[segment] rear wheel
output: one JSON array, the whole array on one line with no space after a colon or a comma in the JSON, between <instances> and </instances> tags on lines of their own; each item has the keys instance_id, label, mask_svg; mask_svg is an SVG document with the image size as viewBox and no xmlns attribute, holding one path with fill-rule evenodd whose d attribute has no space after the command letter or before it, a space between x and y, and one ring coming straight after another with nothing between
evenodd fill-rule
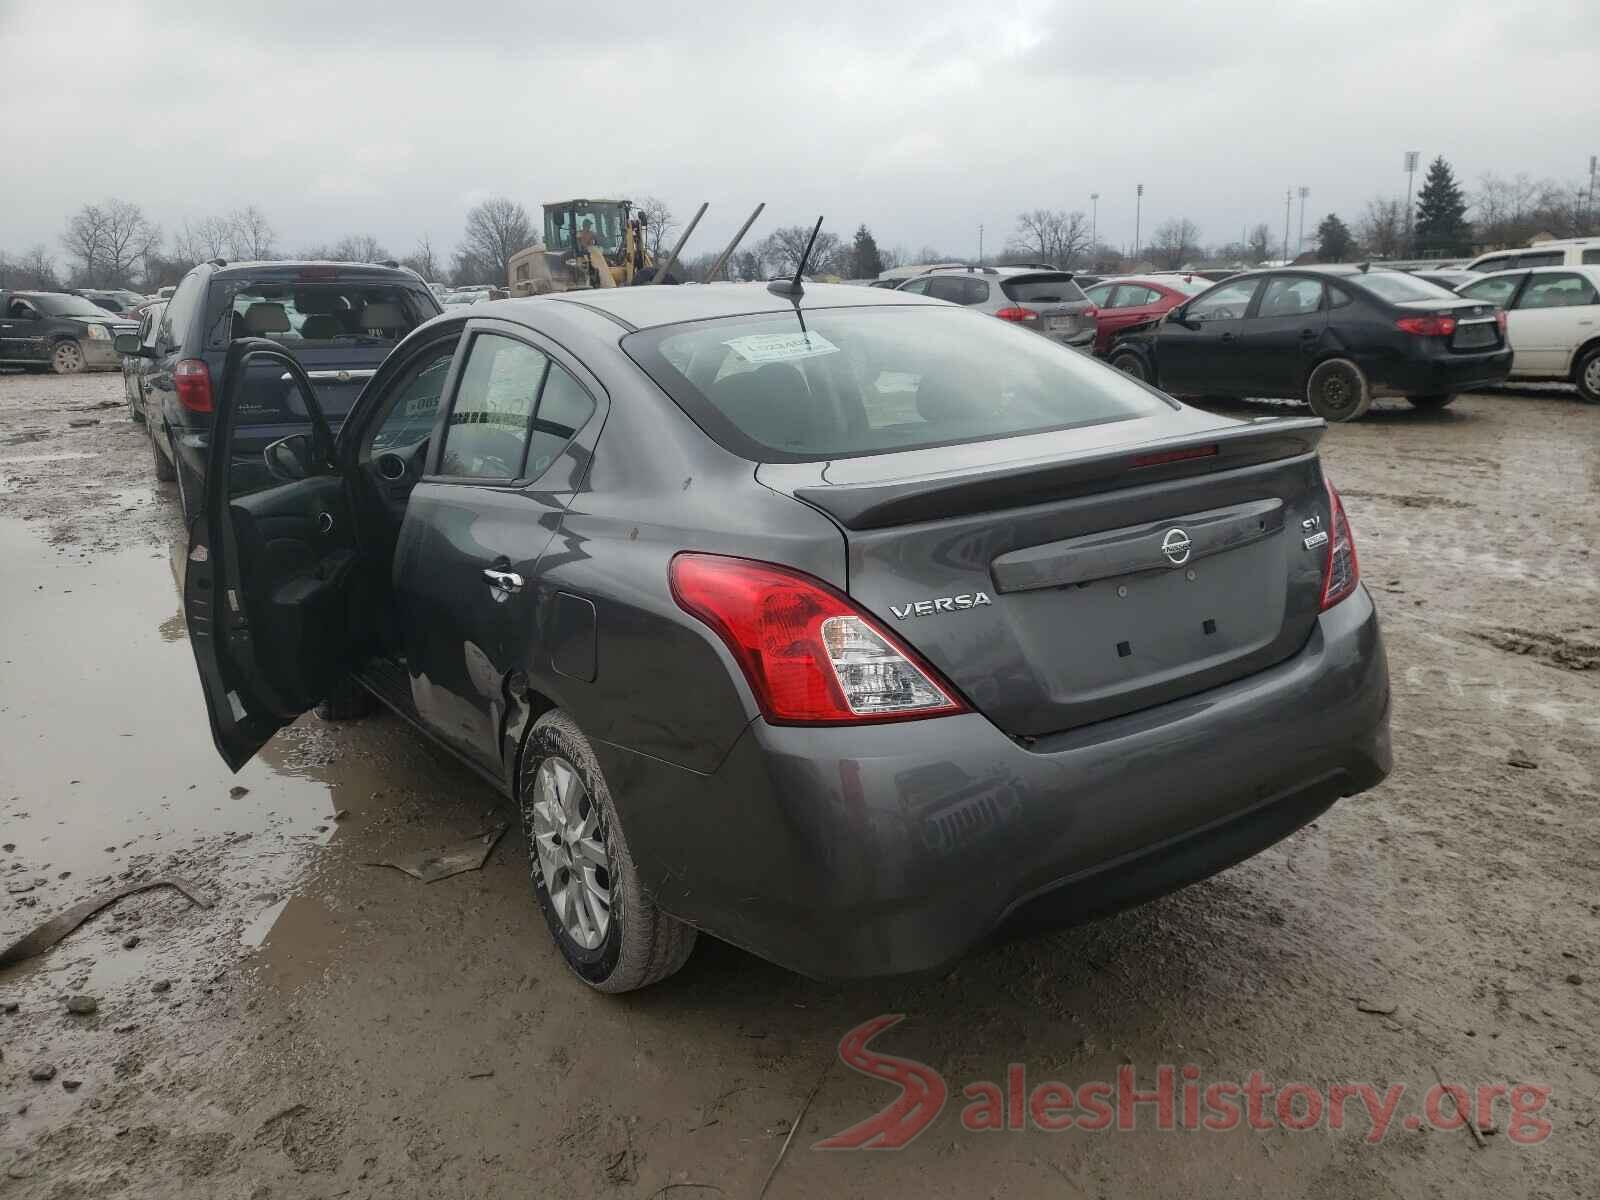
<instances>
[{"instance_id":1,"label":"rear wheel","mask_svg":"<svg viewBox=\"0 0 1600 1200\"><path fill-rule=\"evenodd\" d=\"M1359 418L1370 408L1372 399L1369 385L1361 369L1348 359L1331 359L1319 364L1312 372L1307 383L1307 400L1314 413L1330 423L1347 421Z\"/></svg>"},{"instance_id":2,"label":"rear wheel","mask_svg":"<svg viewBox=\"0 0 1600 1200\"><path fill-rule=\"evenodd\" d=\"M146 427L152 453L155 477L159 482L173 482L176 478L176 473L172 463L166 456L156 439L155 430L147 420Z\"/></svg>"},{"instance_id":3,"label":"rear wheel","mask_svg":"<svg viewBox=\"0 0 1600 1200\"><path fill-rule=\"evenodd\" d=\"M1436 410L1445 408L1456 400L1457 393L1417 396L1407 396L1406 399L1412 406L1421 410Z\"/></svg>"},{"instance_id":4,"label":"rear wheel","mask_svg":"<svg viewBox=\"0 0 1600 1200\"><path fill-rule=\"evenodd\" d=\"M543 915L568 965L586 983L600 992L619 993L645 987L677 972L687 960L698 936L695 929L660 911L641 885L606 783L589 743L568 715L558 710L542 715L528 734L519 767L517 797L529 846L531 881Z\"/></svg>"},{"instance_id":5,"label":"rear wheel","mask_svg":"<svg viewBox=\"0 0 1600 1200\"><path fill-rule=\"evenodd\" d=\"M1579 358L1574 371L1574 381L1581 399L1590 404L1600 404L1600 345L1589 350Z\"/></svg>"},{"instance_id":6,"label":"rear wheel","mask_svg":"<svg viewBox=\"0 0 1600 1200\"><path fill-rule=\"evenodd\" d=\"M53 350L50 365L55 374L74 374L82 372L85 366L84 356L80 345L77 340L69 339L57 343Z\"/></svg>"},{"instance_id":7,"label":"rear wheel","mask_svg":"<svg viewBox=\"0 0 1600 1200\"><path fill-rule=\"evenodd\" d=\"M1149 382L1147 370L1141 357L1131 351L1123 350L1112 354L1109 361L1111 366L1144 382Z\"/></svg>"}]
</instances>

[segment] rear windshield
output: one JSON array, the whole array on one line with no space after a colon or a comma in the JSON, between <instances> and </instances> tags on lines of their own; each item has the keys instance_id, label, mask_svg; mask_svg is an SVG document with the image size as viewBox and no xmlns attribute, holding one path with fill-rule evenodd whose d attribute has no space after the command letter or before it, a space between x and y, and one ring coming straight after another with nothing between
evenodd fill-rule
<instances>
[{"instance_id":1,"label":"rear windshield","mask_svg":"<svg viewBox=\"0 0 1600 1200\"><path fill-rule=\"evenodd\" d=\"M1069 274L1038 274L1011 278L1001 281L1000 287L1006 297L1018 303L1029 302L1039 303L1084 301L1086 297L1081 289Z\"/></svg>"},{"instance_id":2,"label":"rear windshield","mask_svg":"<svg viewBox=\"0 0 1600 1200\"><path fill-rule=\"evenodd\" d=\"M423 287L360 281L338 282L264 282L230 281L213 283L207 326L207 343L215 348L240 337L262 337L277 341L292 351L359 345L392 346L417 325L437 314L433 296Z\"/></svg>"},{"instance_id":3,"label":"rear windshield","mask_svg":"<svg viewBox=\"0 0 1600 1200\"><path fill-rule=\"evenodd\" d=\"M1423 279L1396 271L1374 271L1360 276L1348 277L1348 281L1356 284L1361 288L1384 299L1392 301L1434 300L1444 299L1457 300L1458 296L1443 287Z\"/></svg>"},{"instance_id":4,"label":"rear windshield","mask_svg":"<svg viewBox=\"0 0 1600 1200\"><path fill-rule=\"evenodd\" d=\"M803 326L796 314L759 314L644 330L624 338L621 346L719 445L754 461L814 461L1001 438L1140 417L1165 408L1162 399L1121 374L1037 334L975 312L943 307L884 306L806 311Z\"/></svg>"}]
</instances>

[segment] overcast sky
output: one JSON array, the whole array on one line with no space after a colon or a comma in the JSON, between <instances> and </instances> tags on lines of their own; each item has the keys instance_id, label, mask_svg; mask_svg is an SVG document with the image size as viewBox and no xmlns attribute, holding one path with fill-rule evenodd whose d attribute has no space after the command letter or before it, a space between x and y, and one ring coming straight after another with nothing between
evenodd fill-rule
<instances>
[{"instance_id":1,"label":"overcast sky","mask_svg":"<svg viewBox=\"0 0 1600 1200\"><path fill-rule=\"evenodd\" d=\"M1485 171L1578 181L1600 144L1600 13L1595 0L1494 0L1173 4L796 0L792 3L493 0L231 4L194 0L0 0L0 77L7 97L0 120L0 251L51 246L76 206L112 195L140 203L164 228L252 203L266 211L286 252L351 233L372 233L398 255L427 233L438 250L454 247L468 206L495 193L537 205L569 196L657 193L684 217L704 198L713 206L688 253L716 248L760 199L769 207L751 236L820 215L843 237L865 220L882 244L974 254L981 222L989 252L1004 244L1022 208L1088 209L1097 190L1100 237L1115 244L1133 239L1135 183L1144 182L1143 231L1174 215L1194 219L1207 243L1238 239L1243 226L1266 220L1282 235L1285 189L1308 186L1307 231L1330 209L1352 220L1373 194L1404 195L1403 151L1446 155L1469 186Z\"/></svg>"}]
</instances>

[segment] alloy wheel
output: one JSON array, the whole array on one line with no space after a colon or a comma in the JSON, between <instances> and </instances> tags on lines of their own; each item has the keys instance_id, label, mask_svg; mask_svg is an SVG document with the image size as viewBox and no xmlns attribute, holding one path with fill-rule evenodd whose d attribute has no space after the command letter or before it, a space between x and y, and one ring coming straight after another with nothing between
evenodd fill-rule
<instances>
[{"instance_id":1,"label":"alloy wheel","mask_svg":"<svg viewBox=\"0 0 1600 1200\"><path fill-rule=\"evenodd\" d=\"M564 758L553 756L545 758L537 769L530 806L531 834L549 900L567 936L584 950L597 950L605 941L612 923L612 874L606 829L598 809L575 768Z\"/></svg>"},{"instance_id":2,"label":"alloy wheel","mask_svg":"<svg viewBox=\"0 0 1600 1200\"><path fill-rule=\"evenodd\" d=\"M1583 383L1584 389L1590 396L1600 396L1600 354L1590 356L1583 373Z\"/></svg>"},{"instance_id":3,"label":"alloy wheel","mask_svg":"<svg viewBox=\"0 0 1600 1200\"><path fill-rule=\"evenodd\" d=\"M66 341L58 344L53 355L53 366L56 371L63 374L76 373L82 370L83 362L81 349L76 342Z\"/></svg>"}]
</instances>

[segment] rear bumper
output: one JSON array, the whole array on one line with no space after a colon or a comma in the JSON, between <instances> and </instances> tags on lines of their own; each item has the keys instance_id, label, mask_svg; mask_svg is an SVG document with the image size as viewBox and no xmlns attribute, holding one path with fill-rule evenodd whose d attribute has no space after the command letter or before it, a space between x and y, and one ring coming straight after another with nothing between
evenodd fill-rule
<instances>
[{"instance_id":1,"label":"rear bumper","mask_svg":"<svg viewBox=\"0 0 1600 1200\"><path fill-rule=\"evenodd\" d=\"M1457 392L1504 382L1510 373L1513 353L1510 348L1477 354L1453 354L1442 350L1432 355L1394 360L1375 373L1371 381L1374 395L1425 395Z\"/></svg>"},{"instance_id":2,"label":"rear bumper","mask_svg":"<svg viewBox=\"0 0 1600 1200\"><path fill-rule=\"evenodd\" d=\"M889 975L942 967L985 940L1010 918L1046 913L1053 922L1089 918L1203 878L1275 842L1342 797L1373 787L1390 771L1387 668L1376 616L1364 588L1323 616L1301 653L1271 669L1212 691L1021 746L979 715L856 729L803 729L753 722L715 773L701 776L613 746L597 746L635 861L663 908L715 935L799 972L826 977Z\"/></svg>"}]
</instances>

